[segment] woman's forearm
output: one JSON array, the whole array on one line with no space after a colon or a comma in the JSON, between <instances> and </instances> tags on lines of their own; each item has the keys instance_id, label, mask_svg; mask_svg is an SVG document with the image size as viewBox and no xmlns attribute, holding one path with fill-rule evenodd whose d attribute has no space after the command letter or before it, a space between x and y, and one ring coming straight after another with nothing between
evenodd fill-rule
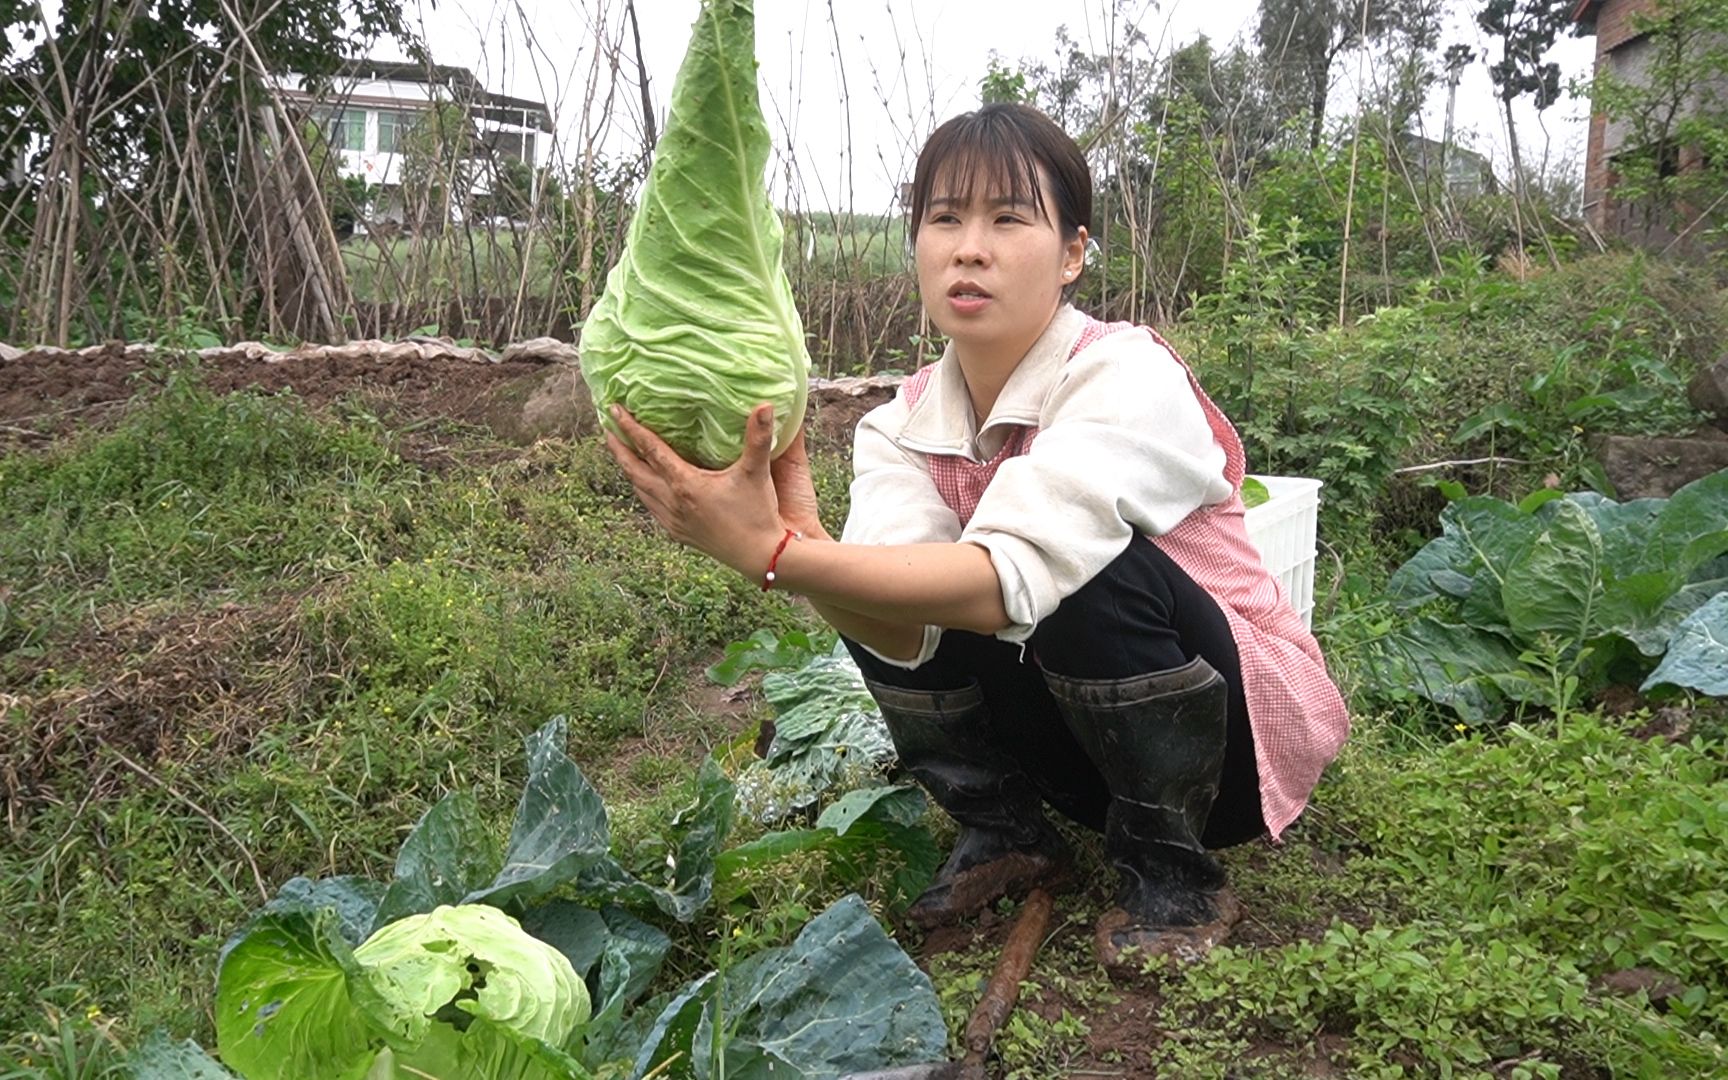
<instances>
[{"instance_id":1,"label":"woman's forearm","mask_svg":"<svg viewBox=\"0 0 1728 1080\"><path fill-rule=\"evenodd\" d=\"M846 638L863 645L884 657L900 660L911 660L917 656L922 646L924 629L922 624L894 623L867 616L827 603L812 601L812 605L823 620Z\"/></svg>"},{"instance_id":2,"label":"woman's forearm","mask_svg":"<svg viewBox=\"0 0 1728 1080\"><path fill-rule=\"evenodd\" d=\"M776 585L808 597L819 609L836 609L866 636L856 638L889 655L914 655L925 624L991 634L1010 624L1002 603L999 581L986 549L970 543L941 543L883 546L838 543L818 536L787 545L776 566ZM880 649L872 638L901 646L890 650ZM830 624L851 637L849 630L830 617Z\"/></svg>"}]
</instances>

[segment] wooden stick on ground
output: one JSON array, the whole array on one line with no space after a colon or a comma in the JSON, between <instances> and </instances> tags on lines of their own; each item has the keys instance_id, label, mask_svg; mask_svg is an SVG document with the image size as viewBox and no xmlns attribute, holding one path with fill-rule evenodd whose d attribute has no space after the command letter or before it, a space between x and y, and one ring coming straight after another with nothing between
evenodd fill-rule
<instances>
[{"instance_id":1,"label":"wooden stick on ground","mask_svg":"<svg viewBox=\"0 0 1728 1080\"><path fill-rule=\"evenodd\" d=\"M966 1052L961 1065L966 1072L981 1075L984 1062L996 1034L1011 1012L1018 998L1021 983L1028 977L1033 961L1046 933L1052 915L1053 901L1049 893L1039 887L1030 893L1010 932L996 967L982 997L969 1018L964 1037Z\"/></svg>"}]
</instances>

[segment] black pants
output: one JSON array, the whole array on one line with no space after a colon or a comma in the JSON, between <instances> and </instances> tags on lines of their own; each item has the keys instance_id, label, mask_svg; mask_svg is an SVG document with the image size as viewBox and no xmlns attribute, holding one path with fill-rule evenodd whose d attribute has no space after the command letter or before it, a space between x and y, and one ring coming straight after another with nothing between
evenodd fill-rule
<instances>
[{"instance_id":1,"label":"black pants","mask_svg":"<svg viewBox=\"0 0 1728 1080\"><path fill-rule=\"evenodd\" d=\"M1104 781L1070 732L1044 680L1043 671L1079 679L1120 679L1178 668L1201 655L1229 684L1226 751L1217 796L1202 839L1210 847L1223 847L1253 839L1264 832L1257 771L1238 654L1226 617L1212 598L1154 543L1136 536L1122 554L1036 626L1028 648L973 632L946 630L935 656L914 670L888 665L848 639L846 645L867 679L907 690L948 691L979 683L997 735L1054 808L1083 825L1101 830L1110 798Z\"/></svg>"}]
</instances>

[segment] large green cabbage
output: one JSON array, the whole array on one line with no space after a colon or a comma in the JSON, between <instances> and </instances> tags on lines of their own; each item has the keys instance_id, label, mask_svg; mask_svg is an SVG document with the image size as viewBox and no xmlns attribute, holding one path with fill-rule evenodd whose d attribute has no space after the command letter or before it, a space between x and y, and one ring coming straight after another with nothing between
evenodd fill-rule
<instances>
[{"instance_id":1,"label":"large green cabbage","mask_svg":"<svg viewBox=\"0 0 1728 1080\"><path fill-rule=\"evenodd\" d=\"M353 951L354 958L369 975L394 1036L409 1044L419 1046L437 1031L452 1039L468 1015L483 1017L558 1047L591 1015L588 989L561 952L527 933L513 917L486 904L442 905L429 913L408 916L379 930Z\"/></svg>"},{"instance_id":2,"label":"large green cabbage","mask_svg":"<svg viewBox=\"0 0 1728 1080\"><path fill-rule=\"evenodd\" d=\"M688 460L715 469L741 457L746 417L762 401L774 405L777 424L773 453L786 448L804 417L809 362L801 323L782 264L783 231L763 180L771 143L758 98L752 0L705 0L673 91L671 110L621 256L580 335L581 366L603 424L612 427L609 406L620 403Z\"/></svg>"}]
</instances>

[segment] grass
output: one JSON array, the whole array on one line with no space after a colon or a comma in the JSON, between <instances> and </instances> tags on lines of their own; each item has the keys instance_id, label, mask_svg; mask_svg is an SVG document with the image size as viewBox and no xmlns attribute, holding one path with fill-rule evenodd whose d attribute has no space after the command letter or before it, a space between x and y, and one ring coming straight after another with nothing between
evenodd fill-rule
<instances>
[{"instance_id":1,"label":"grass","mask_svg":"<svg viewBox=\"0 0 1728 1080\"><path fill-rule=\"evenodd\" d=\"M689 800L694 761L750 738L750 703L725 704L697 673L727 643L758 629L808 625L798 608L673 547L653 531L595 443L499 447L478 431L437 431L469 464L428 472L409 438L355 405L314 416L290 396L210 395L191 372L171 371L116 426L0 458L0 498L11 514L0 540L0 737L11 842L0 847L0 904L14 948L1 957L0 1077L98 1075L101 1062L158 1028L208 1041L215 953L265 892L295 874L386 873L406 829L447 790L470 790L500 832L519 785L520 738L555 713L571 717L573 750L607 798L620 853L644 849ZM1728 1018L1728 809L1721 715L1700 708L1685 738L1642 740L1627 721L1574 715L1562 733L1538 725L1460 734L1431 716L1369 712L1288 841L1226 853L1251 918L1231 947L1180 973L1116 986L1091 961L1089 929L1111 886L1096 840L1079 838L1089 887L1059 901L1057 926L997 1047L1002 1075L1032 1079L1092 1068L1139 1076L1310 1076L1322 1057L1345 1076L1723 1075L1718 1035ZM667 979L783 941L854 882L809 852L753 880L750 899L676 933ZM1348 689L1353 658L1383 629L1371 596L1379 571L1346 542L1356 581L1320 621ZM994 961L1002 924L926 961L956 1035ZM1659 970L1681 988L1662 1007L1605 992L1599 978L1631 967ZM832 455L817 463L826 506L843 515L845 463Z\"/></svg>"},{"instance_id":2,"label":"grass","mask_svg":"<svg viewBox=\"0 0 1728 1080\"><path fill-rule=\"evenodd\" d=\"M620 739L673 729L718 741L717 717L692 715L681 701L692 671L759 625L792 625L790 605L678 552L637 513L598 444L540 449L504 462L435 477L402 457L388 432L367 416L313 418L289 398L212 395L181 372L111 432L93 432L43 453L0 458L0 500L18 512L0 542L0 579L9 582L0 632L0 743L14 841L0 851L0 903L16 936L39 946L0 960L0 983L20 989L0 1006L0 1031L18 1031L39 1019L42 1000L76 1013L93 1001L132 1028L200 1029L214 949L258 899L253 870L271 886L297 873L387 869L404 830L447 789L472 789L495 815L515 796L519 738L556 713L570 716L577 756L601 763Z\"/></svg>"}]
</instances>

